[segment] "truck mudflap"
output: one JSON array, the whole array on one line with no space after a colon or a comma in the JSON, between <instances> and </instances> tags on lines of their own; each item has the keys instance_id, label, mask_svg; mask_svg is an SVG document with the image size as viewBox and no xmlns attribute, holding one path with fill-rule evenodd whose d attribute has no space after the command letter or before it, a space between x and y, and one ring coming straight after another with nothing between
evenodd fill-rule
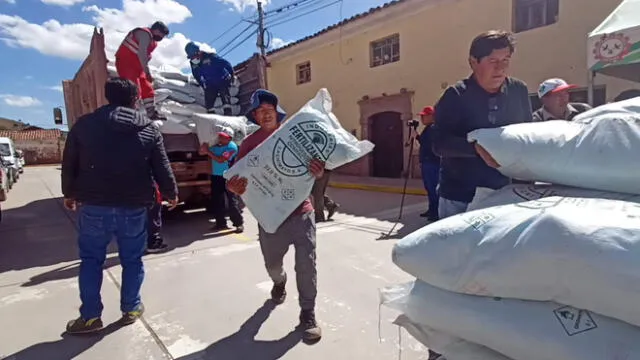
<instances>
[{"instance_id":1,"label":"truck mudflap","mask_svg":"<svg viewBox=\"0 0 640 360\"><path fill-rule=\"evenodd\" d=\"M0 191L0 202L3 202L7 200L7 194L5 189L3 188L1 188Z\"/></svg>"}]
</instances>

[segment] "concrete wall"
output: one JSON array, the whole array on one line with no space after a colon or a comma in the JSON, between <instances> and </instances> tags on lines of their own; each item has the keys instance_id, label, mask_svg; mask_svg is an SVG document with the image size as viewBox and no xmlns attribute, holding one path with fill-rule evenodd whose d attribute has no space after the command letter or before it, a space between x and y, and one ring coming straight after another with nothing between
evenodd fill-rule
<instances>
[{"instance_id":1,"label":"concrete wall","mask_svg":"<svg viewBox=\"0 0 640 360\"><path fill-rule=\"evenodd\" d=\"M19 140L15 142L17 148L23 150L25 159L26 165L51 164L61 163L62 159L62 155L64 148L64 140L47 139L45 140Z\"/></svg>"},{"instance_id":2,"label":"concrete wall","mask_svg":"<svg viewBox=\"0 0 640 360\"><path fill-rule=\"evenodd\" d=\"M367 138L367 120L362 117L362 101L365 96L374 100L387 96L410 94L411 114L416 114L423 106L434 104L447 86L469 75L468 54L470 42L477 34L490 29L512 29L513 2L509 0L409 0L379 11L309 40L269 55L268 84L280 96L283 107L290 113L295 112L322 87L328 88L333 98L334 112L348 131L355 131L358 137ZM516 34L518 43L511 70L512 75L526 81L531 93L535 93L538 84L546 78L561 77L580 86L587 86L587 33L596 27L619 4L620 0L585 1L581 0L561 0L558 23ZM400 61L370 68L370 43L397 33L400 37ZM598 76L595 83L606 85L607 100L613 98L622 90L634 87L632 83L602 76ZM296 85L296 64L311 61L311 83ZM353 170L358 164L352 164L350 172L368 176L366 166ZM405 163L410 155L406 150Z\"/></svg>"}]
</instances>

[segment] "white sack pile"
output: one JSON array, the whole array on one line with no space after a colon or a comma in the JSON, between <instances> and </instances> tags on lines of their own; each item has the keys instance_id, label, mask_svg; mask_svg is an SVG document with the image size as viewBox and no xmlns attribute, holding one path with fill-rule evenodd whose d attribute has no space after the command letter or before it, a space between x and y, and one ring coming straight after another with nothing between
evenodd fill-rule
<instances>
[{"instance_id":1,"label":"white sack pile","mask_svg":"<svg viewBox=\"0 0 640 360\"><path fill-rule=\"evenodd\" d=\"M640 312L637 308L640 298L640 162L636 155L640 149L640 98L605 105L580 115L575 122L559 121L512 125L501 128L476 130L468 135L469 141L478 141L501 165L500 171L508 176L526 180L550 182L554 184L512 185L493 192L470 204L468 212L435 222L407 236L395 245L392 256L394 263L418 279L413 283L386 288L382 292L382 303L404 312L397 322L427 346L451 359L471 359L452 344L460 344L464 348L480 348L487 359L542 360L599 360L640 359Z\"/></svg>"},{"instance_id":2,"label":"white sack pile","mask_svg":"<svg viewBox=\"0 0 640 360\"><path fill-rule=\"evenodd\" d=\"M161 126L161 131L166 134L185 134L189 133L208 134L206 138L200 138L200 142L214 144L217 140L217 136L212 135L224 127L234 129L234 141L241 142L246 135L256 130L256 126L248 122L244 116L240 116L241 109L237 95L239 91L239 83L237 77L230 88L231 100L231 105L227 105L233 116L218 116L207 114L204 99L204 91L190 75L182 73L179 69L164 65L159 68L151 68L151 72L154 79L155 101L159 112L167 118L170 123L166 123ZM224 110L221 99L217 97L214 110L217 115L224 115ZM108 64L109 75L113 77L118 76L114 64ZM206 123L207 119L214 122ZM214 129L209 131L204 129Z\"/></svg>"},{"instance_id":3,"label":"white sack pile","mask_svg":"<svg viewBox=\"0 0 640 360\"><path fill-rule=\"evenodd\" d=\"M342 127L332 112L332 102L329 92L325 89L321 89L316 96L291 117L282 124L280 128L249 154L237 162L224 176L228 179L236 175L249 178L249 184L242 199L264 230L273 234L282 223L310 194L314 181L313 177L308 170L308 164L313 157L326 161L326 169L334 169L359 158L373 150L373 144L368 141L360 141Z\"/></svg>"}]
</instances>

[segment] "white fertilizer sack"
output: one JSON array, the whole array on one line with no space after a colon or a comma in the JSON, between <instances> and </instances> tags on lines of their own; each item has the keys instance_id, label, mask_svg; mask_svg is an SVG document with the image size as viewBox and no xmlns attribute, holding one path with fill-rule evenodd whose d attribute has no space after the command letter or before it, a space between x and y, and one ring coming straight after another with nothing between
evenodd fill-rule
<instances>
[{"instance_id":1,"label":"white fertilizer sack","mask_svg":"<svg viewBox=\"0 0 640 360\"><path fill-rule=\"evenodd\" d=\"M541 181L600 190L640 194L640 158L636 155L640 148L640 97L625 101L607 104L582 114L572 122L561 120L542 122L518 124L492 129L478 129L468 134L469 142L476 141L487 150L501 166L498 170L507 176L520 179Z\"/></svg>"},{"instance_id":2,"label":"white fertilizer sack","mask_svg":"<svg viewBox=\"0 0 640 360\"><path fill-rule=\"evenodd\" d=\"M239 86L233 86L233 85L229 88L229 92L230 96L235 97L237 97L239 93Z\"/></svg>"},{"instance_id":3,"label":"white fertilizer sack","mask_svg":"<svg viewBox=\"0 0 640 360\"><path fill-rule=\"evenodd\" d=\"M402 327L412 336L428 348L442 355L448 360L512 360L484 346L473 343L431 328L425 325L411 321L406 315L402 314L393 323ZM383 299L387 297L383 291ZM390 299L386 299L382 301L387 301Z\"/></svg>"},{"instance_id":4,"label":"white fertilizer sack","mask_svg":"<svg viewBox=\"0 0 640 360\"><path fill-rule=\"evenodd\" d=\"M192 129L186 126L174 121L164 121L160 127L160 129L161 133L166 134L187 134L192 133Z\"/></svg>"},{"instance_id":5,"label":"white fertilizer sack","mask_svg":"<svg viewBox=\"0 0 640 360\"><path fill-rule=\"evenodd\" d=\"M401 285L383 290L383 301L385 305L403 312L412 322L436 329L469 342L482 345L513 359L522 360L640 360L640 328L584 310L552 302L543 302L473 296L442 290L418 280L413 283ZM384 295L385 291L391 293L390 297Z\"/></svg>"},{"instance_id":6,"label":"white fertilizer sack","mask_svg":"<svg viewBox=\"0 0 640 360\"><path fill-rule=\"evenodd\" d=\"M206 113L206 109L196 104L181 104L177 102L171 101L166 101L161 104L161 107L167 110L172 113L187 116L191 116L196 113Z\"/></svg>"},{"instance_id":7,"label":"white fertilizer sack","mask_svg":"<svg viewBox=\"0 0 640 360\"><path fill-rule=\"evenodd\" d=\"M233 141L239 143L246 137L246 117L237 117L212 114L202 114L194 113L192 118L195 123L199 140L201 144L206 143L213 145L217 143L217 134L221 129L223 127L232 129L234 134Z\"/></svg>"},{"instance_id":8,"label":"white fertilizer sack","mask_svg":"<svg viewBox=\"0 0 640 360\"><path fill-rule=\"evenodd\" d=\"M154 91L154 99L156 103L160 103L167 100L171 94L172 92L171 90L167 89L158 89Z\"/></svg>"},{"instance_id":9,"label":"white fertilizer sack","mask_svg":"<svg viewBox=\"0 0 640 360\"><path fill-rule=\"evenodd\" d=\"M316 96L291 117L282 124L278 130L224 174L227 179L237 175L247 178L249 182L246 193L241 198L265 231L273 234L282 223L310 194L314 179L308 170L308 164L314 158L325 161L327 169L333 169L362 157L373 149L373 144L367 141L360 141L347 131L343 129L332 111L332 102L329 92L325 89L320 89Z\"/></svg>"},{"instance_id":10,"label":"white fertilizer sack","mask_svg":"<svg viewBox=\"0 0 640 360\"><path fill-rule=\"evenodd\" d=\"M525 184L519 184L515 185L509 185L501 189L493 191L484 198L474 199L468 206L467 211L470 211L504 205L513 204L539 199L552 196L556 196L582 198L597 198L615 200L621 200L640 203L640 195L636 195L623 193L618 193L564 186L560 185L542 184L529 185Z\"/></svg>"},{"instance_id":11,"label":"white fertilizer sack","mask_svg":"<svg viewBox=\"0 0 640 360\"><path fill-rule=\"evenodd\" d=\"M171 91L170 95L169 95L168 99L175 101L182 104L188 104L193 103L197 100L195 98L182 92L173 90L165 89ZM164 89L159 89L155 91L159 91Z\"/></svg>"},{"instance_id":12,"label":"white fertilizer sack","mask_svg":"<svg viewBox=\"0 0 640 360\"><path fill-rule=\"evenodd\" d=\"M592 311L640 326L640 237L640 204L614 200L561 197L549 197L536 200L473 211L447 218L431 224L405 237L394 246L392 259L401 269L432 285L451 291L476 295L556 302Z\"/></svg>"}]
</instances>

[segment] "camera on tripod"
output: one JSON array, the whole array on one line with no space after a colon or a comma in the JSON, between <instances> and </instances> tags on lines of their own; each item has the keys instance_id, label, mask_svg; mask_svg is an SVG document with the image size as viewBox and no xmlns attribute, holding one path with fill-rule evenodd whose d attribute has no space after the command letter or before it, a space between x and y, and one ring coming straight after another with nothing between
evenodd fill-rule
<instances>
[{"instance_id":1,"label":"camera on tripod","mask_svg":"<svg viewBox=\"0 0 640 360\"><path fill-rule=\"evenodd\" d=\"M407 126L414 129L414 130L417 129L420 123L419 121L415 119L412 119L407 121Z\"/></svg>"}]
</instances>

